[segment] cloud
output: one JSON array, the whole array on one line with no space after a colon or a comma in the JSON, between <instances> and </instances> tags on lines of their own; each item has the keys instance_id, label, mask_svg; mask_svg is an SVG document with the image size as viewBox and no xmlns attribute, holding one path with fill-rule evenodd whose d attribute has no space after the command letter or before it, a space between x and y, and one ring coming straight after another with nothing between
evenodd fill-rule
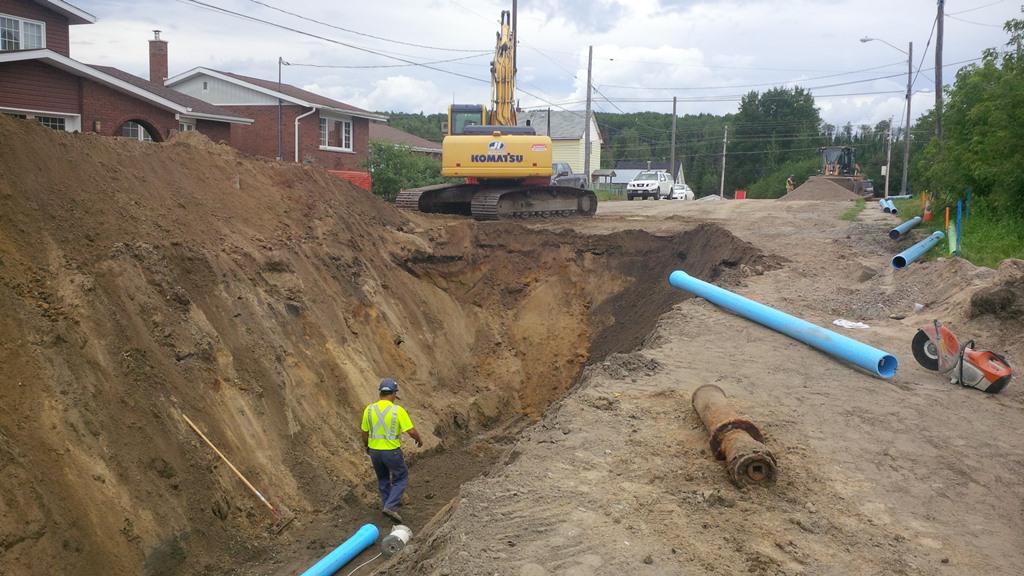
<instances>
[{"instance_id":1,"label":"cloud","mask_svg":"<svg viewBox=\"0 0 1024 576\"><path fill-rule=\"evenodd\" d=\"M520 97L524 105L579 101L585 93L587 45L594 46L594 78L602 93L614 100L632 99L649 101L606 103L600 93L595 95L595 109L671 111L671 96L680 97L680 113L724 113L736 110L737 101L728 97L794 80L807 87L903 72L905 56L879 42L861 44L858 39L867 34L902 46L914 40L916 67L929 36L935 9L933 0L833 0L823 12L822 3L811 0L520 0ZM265 78L276 78L278 55L292 62L326 65L393 65L395 60L176 2L161 0L97 0L81 5L99 18L98 24L72 27L72 57L82 61L116 66L140 75L147 75L147 42L153 29L161 29L170 43L171 74L202 65ZM510 7L508 0L393 0L385 2L269 1L276 5L349 29L406 42L444 48L492 50L500 11ZM461 102L487 102L489 85L459 76L421 68L334 69L286 67L284 81L301 86L315 86L344 101L375 110L440 111L454 98ZM823 115L830 123L873 123L900 113L905 79L899 77L817 90L817 95L860 92L896 92L892 94L818 98ZM357 46L417 61L429 61L468 54L397 44L295 19L242 0L211 0L216 4ZM946 24L945 61L950 62L979 56L982 49L1005 43L1003 32L950 19ZM455 74L488 79L487 55L482 58L437 65ZM1017 4L1004 2L972 13L972 20L994 24L1016 16ZM931 107L928 94L914 99L915 116ZM896 63L892 67L852 74L843 72ZM915 89L931 89L926 71ZM945 69L947 82L955 78L955 68ZM923 67L930 68L934 53L930 49ZM839 74L819 81L807 79ZM565 106L582 110L582 103Z\"/></svg>"},{"instance_id":2,"label":"cloud","mask_svg":"<svg viewBox=\"0 0 1024 576\"><path fill-rule=\"evenodd\" d=\"M445 96L437 85L431 81L421 80L403 75L398 75L377 80L369 90L338 84L329 84L333 79L329 77L322 80L328 84L312 84L304 86L305 89L328 96L365 109L375 111L406 111L431 113L445 110L452 96Z\"/></svg>"}]
</instances>

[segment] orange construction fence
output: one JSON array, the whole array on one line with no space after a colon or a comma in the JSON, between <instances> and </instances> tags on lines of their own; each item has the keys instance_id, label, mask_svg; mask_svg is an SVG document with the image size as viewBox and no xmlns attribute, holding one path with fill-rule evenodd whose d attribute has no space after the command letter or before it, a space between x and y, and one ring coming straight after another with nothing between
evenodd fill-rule
<instances>
[{"instance_id":1,"label":"orange construction fence","mask_svg":"<svg viewBox=\"0 0 1024 576\"><path fill-rule=\"evenodd\" d=\"M366 171L354 171L328 170L329 173L339 178L346 180L363 189L368 191L372 191L372 181L371 174Z\"/></svg>"}]
</instances>

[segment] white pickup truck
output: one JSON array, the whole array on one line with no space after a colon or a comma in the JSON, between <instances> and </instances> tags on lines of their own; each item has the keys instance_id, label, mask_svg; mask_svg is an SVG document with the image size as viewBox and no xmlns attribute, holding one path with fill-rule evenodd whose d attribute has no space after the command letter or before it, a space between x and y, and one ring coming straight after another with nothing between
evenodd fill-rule
<instances>
[{"instance_id":1,"label":"white pickup truck","mask_svg":"<svg viewBox=\"0 0 1024 576\"><path fill-rule=\"evenodd\" d=\"M658 200L665 198L669 198L671 195L673 183L671 175L667 171L651 170L647 170L639 173L632 181L627 184L627 199L630 200L639 197L645 200L651 198Z\"/></svg>"}]
</instances>

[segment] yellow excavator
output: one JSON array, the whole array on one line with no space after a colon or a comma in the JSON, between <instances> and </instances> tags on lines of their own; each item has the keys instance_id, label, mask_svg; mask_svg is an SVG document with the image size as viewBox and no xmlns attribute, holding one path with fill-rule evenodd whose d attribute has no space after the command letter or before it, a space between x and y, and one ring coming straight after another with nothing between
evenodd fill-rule
<instances>
[{"instance_id":1,"label":"yellow excavator","mask_svg":"<svg viewBox=\"0 0 1024 576\"><path fill-rule=\"evenodd\" d=\"M494 59L491 64L492 107L489 111L484 105L451 104L448 111L447 133L442 144L442 176L464 178L463 183L449 183L400 191L396 201L398 208L422 212L472 215L476 220L594 216L597 206L597 197L591 190L559 185L552 180L552 142L548 136L537 135L533 127L517 125L515 104L516 40L513 19L508 11L502 11Z\"/></svg>"}]
</instances>

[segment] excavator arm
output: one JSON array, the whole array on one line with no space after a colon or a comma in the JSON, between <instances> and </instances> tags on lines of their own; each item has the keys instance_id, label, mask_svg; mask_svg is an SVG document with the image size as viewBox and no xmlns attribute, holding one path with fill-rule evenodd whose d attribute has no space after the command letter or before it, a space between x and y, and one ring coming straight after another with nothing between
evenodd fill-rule
<instances>
[{"instance_id":1,"label":"excavator arm","mask_svg":"<svg viewBox=\"0 0 1024 576\"><path fill-rule=\"evenodd\" d=\"M511 12L502 10L501 17L501 26L497 35L494 59L491 63L491 79L492 101L489 124L499 126L517 126L517 121L515 107L515 58L516 42L511 24Z\"/></svg>"}]
</instances>

